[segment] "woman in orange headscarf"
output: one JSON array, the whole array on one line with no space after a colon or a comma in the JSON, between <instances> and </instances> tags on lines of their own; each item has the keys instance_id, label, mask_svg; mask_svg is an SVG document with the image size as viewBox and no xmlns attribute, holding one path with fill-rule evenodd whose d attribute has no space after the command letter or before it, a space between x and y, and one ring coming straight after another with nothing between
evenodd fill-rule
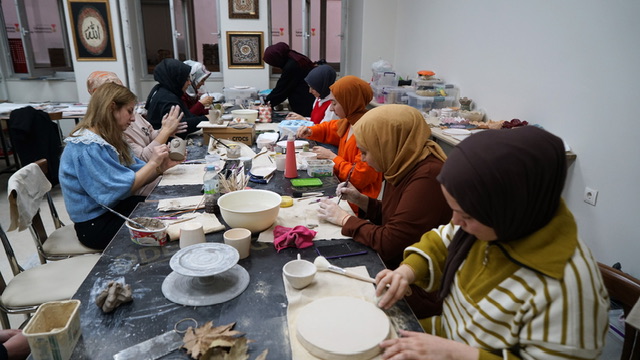
<instances>
[{"instance_id":1,"label":"woman in orange headscarf","mask_svg":"<svg viewBox=\"0 0 640 360\"><path fill-rule=\"evenodd\" d=\"M359 191L369 197L376 198L380 192L382 181L382 173L378 172L361 159L361 154L352 131L352 126L367 112L366 107L373 98L373 93L369 84L356 76L345 76L334 83L330 88L331 108L340 119L325 122L309 127L298 128L297 137L304 138L333 145L338 147L338 154L334 153L325 147L315 146L312 151L318 154L318 159L331 159L334 163L334 174L342 181L346 181L348 174L354 169L348 181Z\"/></svg>"}]
</instances>

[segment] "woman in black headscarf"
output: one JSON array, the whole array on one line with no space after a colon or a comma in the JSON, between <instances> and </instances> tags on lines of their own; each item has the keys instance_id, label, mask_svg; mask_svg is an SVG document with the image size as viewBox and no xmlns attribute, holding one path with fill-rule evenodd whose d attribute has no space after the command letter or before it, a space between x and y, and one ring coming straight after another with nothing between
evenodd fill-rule
<instances>
[{"instance_id":1,"label":"woman in black headscarf","mask_svg":"<svg viewBox=\"0 0 640 360\"><path fill-rule=\"evenodd\" d=\"M288 99L290 110L304 117L309 117L311 113L312 107L315 97L308 91L308 87L305 78L315 65L308 57L293 50L285 43L281 42L270 46L266 49L263 58L266 63L274 67L280 68L282 71L280 78L277 82L275 87L264 101L271 103L271 106L276 106Z\"/></svg>"},{"instance_id":2,"label":"woman in black headscarf","mask_svg":"<svg viewBox=\"0 0 640 360\"><path fill-rule=\"evenodd\" d=\"M330 87L335 82L337 74L335 70L330 65L324 64L316 67L310 71L305 80L309 86L309 92L316 98L313 104L310 117L305 117L294 112L288 113L286 119L310 120L315 124L336 119L338 118L330 107L331 101L329 97L330 93Z\"/></svg>"},{"instance_id":3,"label":"woman in black headscarf","mask_svg":"<svg viewBox=\"0 0 640 360\"><path fill-rule=\"evenodd\" d=\"M608 324L609 303L596 262L588 249L578 238L575 220L561 198L566 172L566 157L562 139L534 126L507 130L490 130L473 135L454 148L438 177L445 196L454 214L451 223L426 233L419 242L405 249L403 262L395 271L384 270L376 276L380 307L388 308L402 297L411 282L431 291L438 291L443 302L441 315L420 320L427 334L401 331L401 338L384 341L381 346L385 349L383 359L439 359L444 357L459 359L499 359L508 358L545 359L596 359L603 348ZM390 289L383 294L387 283Z\"/></svg>"},{"instance_id":4,"label":"woman in black headscarf","mask_svg":"<svg viewBox=\"0 0 640 360\"><path fill-rule=\"evenodd\" d=\"M184 115L182 122L188 123L187 133L191 133L198 130L197 125L202 121L209 121L205 115L199 116L193 115L181 98L191 83L190 78L191 67L178 60L170 58L166 58L155 67L154 72L154 78L158 83L153 87L148 96L145 106L147 110L147 119L154 129L160 129L162 125L162 119L163 115L169 112L174 105L178 105Z\"/></svg>"}]
</instances>

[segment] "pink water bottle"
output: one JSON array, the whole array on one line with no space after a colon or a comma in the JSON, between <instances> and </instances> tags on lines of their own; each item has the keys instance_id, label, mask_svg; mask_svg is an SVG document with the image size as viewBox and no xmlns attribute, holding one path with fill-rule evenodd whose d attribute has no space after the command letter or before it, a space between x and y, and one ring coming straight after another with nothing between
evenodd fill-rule
<instances>
[{"instance_id":1,"label":"pink water bottle","mask_svg":"<svg viewBox=\"0 0 640 360\"><path fill-rule=\"evenodd\" d=\"M295 149L294 135L290 134L287 141L287 146L285 164L285 172L284 174L285 178L294 178L298 177Z\"/></svg>"}]
</instances>

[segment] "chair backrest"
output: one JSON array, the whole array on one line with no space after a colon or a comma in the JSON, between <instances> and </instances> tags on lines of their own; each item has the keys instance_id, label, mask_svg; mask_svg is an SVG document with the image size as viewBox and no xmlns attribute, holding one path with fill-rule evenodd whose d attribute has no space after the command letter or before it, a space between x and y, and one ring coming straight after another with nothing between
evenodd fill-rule
<instances>
[{"instance_id":1,"label":"chair backrest","mask_svg":"<svg viewBox=\"0 0 640 360\"><path fill-rule=\"evenodd\" d=\"M60 219L56 209L52 197L49 191L46 195L48 204L54 225L56 229L58 229L65 225ZM48 175L48 163L47 159L42 158L34 162L38 165L45 175Z\"/></svg>"},{"instance_id":2,"label":"chair backrest","mask_svg":"<svg viewBox=\"0 0 640 360\"><path fill-rule=\"evenodd\" d=\"M604 264L598 263L605 286L609 294L610 298L616 301L622 306L625 317L627 316L632 308L640 297L640 280L637 279L621 271ZM638 329L628 324L625 324L625 334L621 358L621 360L640 360L640 334Z\"/></svg>"},{"instance_id":3,"label":"chair backrest","mask_svg":"<svg viewBox=\"0 0 640 360\"><path fill-rule=\"evenodd\" d=\"M5 232L0 225L0 241L1 241L7 257L9 264L14 276L25 270L19 265L15 253L9 240ZM5 281L0 272L0 294L2 294L6 285Z\"/></svg>"}]
</instances>

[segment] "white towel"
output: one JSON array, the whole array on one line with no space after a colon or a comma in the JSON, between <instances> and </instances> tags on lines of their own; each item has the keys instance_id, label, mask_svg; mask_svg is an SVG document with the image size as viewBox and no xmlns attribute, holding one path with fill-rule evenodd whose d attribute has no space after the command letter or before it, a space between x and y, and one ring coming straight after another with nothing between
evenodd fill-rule
<instances>
[{"instance_id":1,"label":"white towel","mask_svg":"<svg viewBox=\"0 0 640 360\"><path fill-rule=\"evenodd\" d=\"M10 177L7 191L10 208L10 224L8 231L17 229L21 231L25 229L30 225L33 218L39 210L42 197L52 188L51 184L37 164L32 163L19 170Z\"/></svg>"}]
</instances>

